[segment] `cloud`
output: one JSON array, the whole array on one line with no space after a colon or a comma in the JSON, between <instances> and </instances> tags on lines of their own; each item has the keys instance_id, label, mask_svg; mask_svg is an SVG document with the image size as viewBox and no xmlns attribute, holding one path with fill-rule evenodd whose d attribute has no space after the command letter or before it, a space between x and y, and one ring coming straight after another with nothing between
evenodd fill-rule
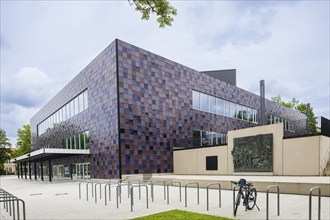
<instances>
[{"instance_id":1,"label":"cloud","mask_svg":"<svg viewBox=\"0 0 330 220\"><path fill-rule=\"evenodd\" d=\"M2 92L2 97L1 102L8 104L14 103L21 106L29 108L30 107L35 107L45 103L52 95L52 87L53 81L43 72L37 68L31 67L21 67L15 74L5 76L1 82Z\"/></svg>"}]
</instances>

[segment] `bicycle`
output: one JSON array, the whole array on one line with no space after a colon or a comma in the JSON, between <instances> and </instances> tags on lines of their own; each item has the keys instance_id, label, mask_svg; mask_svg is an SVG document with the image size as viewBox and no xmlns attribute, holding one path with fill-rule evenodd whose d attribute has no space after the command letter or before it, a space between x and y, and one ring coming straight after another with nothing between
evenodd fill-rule
<instances>
[{"instance_id":1,"label":"bicycle","mask_svg":"<svg viewBox=\"0 0 330 220\"><path fill-rule=\"evenodd\" d=\"M239 190L237 193L236 199L235 202L234 215L236 218L237 209L240 204L241 199L243 200L243 204L246 208L246 210L251 210L256 206L259 211L261 211L260 210L256 203L257 197L257 192L255 188L252 188L253 184L251 183L246 183L246 180L244 179L240 179L239 182L230 181L234 184L237 185L239 185Z\"/></svg>"}]
</instances>

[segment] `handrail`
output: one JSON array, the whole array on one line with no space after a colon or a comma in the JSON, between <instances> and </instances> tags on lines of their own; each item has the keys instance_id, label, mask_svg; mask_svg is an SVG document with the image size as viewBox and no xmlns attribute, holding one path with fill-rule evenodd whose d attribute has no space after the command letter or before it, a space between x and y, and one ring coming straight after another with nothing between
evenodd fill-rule
<instances>
[{"instance_id":1,"label":"handrail","mask_svg":"<svg viewBox=\"0 0 330 220\"><path fill-rule=\"evenodd\" d=\"M269 190L273 188L276 188L277 192L277 214L279 217L280 213L280 195L279 186L277 185L272 185L267 187L266 196L266 220L270 219L269 218Z\"/></svg>"},{"instance_id":2,"label":"handrail","mask_svg":"<svg viewBox=\"0 0 330 220\"><path fill-rule=\"evenodd\" d=\"M313 219L312 218L312 193L314 190L318 190L318 219L320 220L321 218L321 191L320 187L314 187L310 189L309 196L309 220Z\"/></svg>"},{"instance_id":3,"label":"handrail","mask_svg":"<svg viewBox=\"0 0 330 220\"><path fill-rule=\"evenodd\" d=\"M197 186L197 204L199 204L199 183L197 182L189 182L185 184L185 207L187 207L187 187L188 185L192 185L193 184Z\"/></svg>"},{"instance_id":4,"label":"handrail","mask_svg":"<svg viewBox=\"0 0 330 220\"><path fill-rule=\"evenodd\" d=\"M181 201L181 182L177 181L172 181L168 183L167 186L167 204L169 204L169 185L173 185L174 183L178 183L179 185L179 189L180 203Z\"/></svg>"},{"instance_id":5,"label":"handrail","mask_svg":"<svg viewBox=\"0 0 330 220\"><path fill-rule=\"evenodd\" d=\"M150 181L151 185L151 194L152 202L154 202L154 184L157 183L163 183L164 187L164 200L166 200L166 182L164 181Z\"/></svg>"},{"instance_id":6,"label":"handrail","mask_svg":"<svg viewBox=\"0 0 330 220\"><path fill-rule=\"evenodd\" d=\"M130 191L131 195L131 212L133 212L134 198L134 193L133 189L136 187L139 187L140 190L141 186L144 187L146 187L146 197L147 209L149 208L148 205L148 186L144 184L142 185L136 186L132 186L130 189L131 193Z\"/></svg>"},{"instance_id":7,"label":"handrail","mask_svg":"<svg viewBox=\"0 0 330 220\"><path fill-rule=\"evenodd\" d=\"M233 212L234 216L235 216L234 212L235 214L235 191L237 187L241 187L239 185L235 185L233 189Z\"/></svg>"},{"instance_id":8,"label":"handrail","mask_svg":"<svg viewBox=\"0 0 330 220\"><path fill-rule=\"evenodd\" d=\"M207 211L209 211L209 187L213 185L218 185L219 187L219 207L221 207L221 184L219 183L210 183L209 185L208 183L207 190Z\"/></svg>"}]
</instances>

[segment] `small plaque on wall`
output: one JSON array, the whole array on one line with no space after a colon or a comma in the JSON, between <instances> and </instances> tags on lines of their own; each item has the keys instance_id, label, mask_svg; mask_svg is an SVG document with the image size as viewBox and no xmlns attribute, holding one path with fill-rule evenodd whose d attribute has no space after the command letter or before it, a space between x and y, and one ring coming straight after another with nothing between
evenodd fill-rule
<instances>
[{"instance_id":1,"label":"small plaque on wall","mask_svg":"<svg viewBox=\"0 0 330 220\"><path fill-rule=\"evenodd\" d=\"M206 156L206 170L218 170L218 156Z\"/></svg>"}]
</instances>

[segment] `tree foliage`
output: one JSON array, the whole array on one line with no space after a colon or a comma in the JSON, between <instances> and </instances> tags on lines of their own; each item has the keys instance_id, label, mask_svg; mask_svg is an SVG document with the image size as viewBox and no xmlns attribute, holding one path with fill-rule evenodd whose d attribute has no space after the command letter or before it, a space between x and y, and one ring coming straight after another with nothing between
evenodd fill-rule
<instances>
[{"instance_id":1,"label":"tree foliage","mask_svg":"<svg viewBox=\"0 0 330 220\"><path fill-rule=\"evenodd\" d=\"M306 103L302 103L298 104L299 102L300 101L294 98L293 97L291 101L285 102L283 101L280 95L271 98L272 101L283 106L296 110L307 116L307 105ZM317 128L316 130L317 124L317 123L315 115L311 106L310 109L310 114L309 112L310 118L310 123L309 125L310 129L310 133L314 133L313 134L317 133Z\"/></svg>"},{"instance_id":2,"label":"tree foliage","mask_svg":"<svg viewBox=\"0 0 330 220\"><path fill-rule=\"evenodd\" d=\"M0 127L0 174L3 174L4 172L4 164L10 157L10 148L11 144L9 139L7 137L6 132L2 129Z\"/></svg>"},{"instance_id":3,"label":"tree foliage","mask_svg":"<svg viewBox=\"0 0 330 220\"><path fill-rule=\"evenodd\" d=\"M18 129L17 132L17 137L18 135L16 146L17 147L15 151L13 153L13 157L17 157L28 153L31 152L31 139L30 126L31 125L27 124L23 126L23 129Z\"/></svg>"},{"instance_id":4,"label":"tree foliage","mask_svg":"<svg viewBox=\"0 0 330 220\"><path fill-rule=\"evenodd\" d=\"M141 12L142 14L141 20L149 20L150 18L150 14L156 14L157 18L157 22L159 23L159 27L163 28L167 25L168 26L172 26L172 22L174 21L173 16L177 16L177 11L174 7L170 5L169 1L165 0L128 0L131 5L135 5L135 10Z\"/></svg>"}]
</instances>

